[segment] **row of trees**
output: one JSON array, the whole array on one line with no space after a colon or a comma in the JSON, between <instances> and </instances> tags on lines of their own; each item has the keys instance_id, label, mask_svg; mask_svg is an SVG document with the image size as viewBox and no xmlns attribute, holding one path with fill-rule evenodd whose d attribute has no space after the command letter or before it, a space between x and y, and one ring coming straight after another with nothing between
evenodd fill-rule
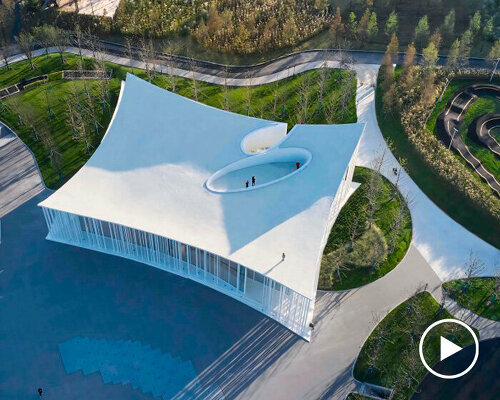
<instances>
[{"instance_id":1,"label":"row of trees","mask_svg":"<svg viewBox=\"0 0 500 400\"><path fill-rule=\"evenodd\" d=\"M207 15L193 31L194 37L205 46L215 48L221 51L228 51L246 54L274 48L289 46L312 36L327 26L330 19L328 0L308 0L256 1L252 2L227 0L220 0L211 4Z\"/></svg>"},{"instance_id":2,"label":"row of trees","mask_svg":"<svg viewBox=\"0 0 500 400\"><path fill-rule=\"evenodd\" d=\"M330 25L330 33L334 41L343 40L347 38L352 41L359 41L361 42L374 40L381 31L388 37L398 33L400 29L398 15L394 10L389 14L384 24L378 24L376 11L366 8L363 14L359 16L353 11L343 18L340 7L337 7L335 14ZM415 46L420 50L432 35L440 35L440 41L442 40L446 43L451 44L458 33L455 23L455 9L452 8L444 18L440 25L435 26L434 31L431 36L431 26L427 15L422 16L417 22L413 32L412 39ZM484 40L493 41L495 37L494 22L494 17L482 17L481 13L477 11L470 18L467 29L462 33L462 37L465 38L470 45L476 40Z\"/></svg>"},{"instance_id":3,"label":"row of trees","mask_svg":"<svg viewBox=\"0 0 500 400\"><path fill-rule=\"evenodd\" d=\"M436 67L441 40L441 35L436 33L431 36L427 45L422 51L423 57L421 64L416 65L416 49L413 42L407 47L402 65L401 72L395 77L393 65L396 61L396 51L399 46L396 35L393 35L387 49L379 76L379 86L382 94L383 110L387 118L396 118L400 120L404 131L409 141L427 163L440 175L482 208L486 209L496 218L500 218L500 202L487 187L479 182L472 171L465 166L439 142L438 138L426 129L425 123L447 80L452 79L456 72L462 70L467 64L467 59L470 55L472 43L467 30L462 36L454 41L451 52L445 67ZM496 41L492 46L488 56L494 61L500 57L500 41Z\"/></svg>"}]
</instances>

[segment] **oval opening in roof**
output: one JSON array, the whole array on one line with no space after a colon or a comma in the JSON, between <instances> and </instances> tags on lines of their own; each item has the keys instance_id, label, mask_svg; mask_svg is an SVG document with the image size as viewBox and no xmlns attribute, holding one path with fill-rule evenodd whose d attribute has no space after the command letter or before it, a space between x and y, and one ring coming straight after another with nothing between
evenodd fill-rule
<instances>
[{"instance_id":1,"label":"oval opening in roof","mask_svg":"<svg viewBox=\"0 0 500 400\"><path fill-rule=\"evenodd\" d=\"M258 129L251 132L244 137L241 142L241 149L245 154L252 155L265 152L276 145L286 137L286 124L272 124Z\"/></svg>"},{"instance_id":2,"label":"oval opening in roof","mask_svg":"<svg viewBox=\"0 0 500 400\"><path fill-rule=\"evenodd\" d=\"M279 148L273 150L237 161L221 169L212 175L206 182L207 189L216 193L231 193L255 190L264 187L274 184L290 177L302 171L308 165L312 158L311 154L308 150L301 148Z\"/></svg>"}]
</instances>

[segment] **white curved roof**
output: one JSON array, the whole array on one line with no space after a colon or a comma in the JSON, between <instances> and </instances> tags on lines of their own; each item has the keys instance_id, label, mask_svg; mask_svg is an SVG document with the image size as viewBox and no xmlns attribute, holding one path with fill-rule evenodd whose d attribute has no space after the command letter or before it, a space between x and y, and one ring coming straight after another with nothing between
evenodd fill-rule
<instances>
[{"instance_id":1,"label":"white curved roof","mask_svg":"<svg viewBox=\"0 0 500 400\"><path fill-rule=\"evenodd\" d=\"M227 112L198 103L150 84L129 74L124 82L116 110L105 137L88 162L63 186L39 205L45 207L116 223L164 236L218 254L268 276L309 298L315 297L317 275L330 213L335 195L361 136L365 124L325 125L296 125L286 137L286 125ZM237 185L241 175L242 182L256 173L257 185L268 175L280 174L279 168L293 168L295 154L306 166L273 184L231 193L224 192L224 185ZM276 147L260 155L248 155L241 149L241 142L250 132L267 128L275 140L284 137ZM205 183L218 170L250 157L249 165L262 158L265 163L232 173L218 183L220 191L209 190ZM287 254L285 261L280 263L283 251ZM296 147L307 151L295 153ZM292 164L275 164L289 160Z\"/></svg>"}]
</instances>

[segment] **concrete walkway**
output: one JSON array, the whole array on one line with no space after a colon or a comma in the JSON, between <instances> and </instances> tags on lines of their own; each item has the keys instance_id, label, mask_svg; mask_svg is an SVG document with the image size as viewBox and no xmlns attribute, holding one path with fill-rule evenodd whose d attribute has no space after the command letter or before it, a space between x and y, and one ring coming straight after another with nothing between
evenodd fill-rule
<instances>
[{"instance_id":1,"label":"concrete walkway","mask_svg":"<svg viewBox=\"0 0 500 400\"><path fill-rule=\"evenodd\" d=\"M442 280L446 280L461 276L464 264L471 250L487 265L482 275L491 277L494 273L495 266L500 258L500 251L476 236L457 223L439 208L423 193L406 172L402 170L399 184L401 191L413 201L411 212L413 224L413 243ZM362 73L357 91L357 106L358 122L365 122L366 126L364 135L361 141L358 158L358 164L362 166L373 167L373 159L385 151L385 162L382 168L383 175L393 182L397 181L392 168L401 169L401 166L389 150L377 123L375 108L375 97L373 84L376 80L378 68L371 66L359 66L358 78Z\"/></svg>"},{"instance_id":2,"label":"concrete walkway","mask_svg":"<svg viewBox=\"0 0 500 400\"><path fill-rule=\"evenodd\" d=\"M316 326L310 343L299 342L286 352L274 366L263 373L239 398L244 399L264 399L269 393L273 393L273 400L318 399L344 399L348 393L359 388L359 384L352 378L352 370L359 351L372 330L389 311L415 293L425 289L439 299L441 281L428 265L415 247L411 246L408 253L400 264L386 276L366 286L344 292L320 292L317 297L315 314Z\"/></svg>"},{"instance_id":3,"label":"concrete walkway","mask_svg":"<svg viewBox=\"0 0 500 400\"><path fill-rule=\"evenodd\" d=\"M32 153L28 148L7 126L0 122L0 218L40 193L45 189L36 161Z\"/></svg>"},{"instance_id":4,"label":"concrete walkway","mask_svg":"<svg viewBox=\"0 0 500 400\"><path fill-rule=\"evenodd\" d=\"M469 310L462 307L448 296L445 300L445 308L458 319L477 329L480 335L480 340L485 340L500 337L500 323L480 316Z\"/></svg>"}]
</instances>

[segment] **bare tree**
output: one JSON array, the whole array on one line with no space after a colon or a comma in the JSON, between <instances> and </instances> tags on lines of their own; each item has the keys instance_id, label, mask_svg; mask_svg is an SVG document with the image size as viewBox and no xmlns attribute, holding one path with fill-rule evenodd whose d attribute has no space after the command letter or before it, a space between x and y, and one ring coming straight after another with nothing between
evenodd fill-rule
<instances>
[{"instance_id":1,"label":"bare tree","mask_svg":"<svg viewBox=\"0 0 500 400\"><path fill-rule=\"evenodd\" d=\"M349 243L349 251L353 251L354 247L354 243L355 241L363 231L362 216L360 212L357 212L353 217L349 219L347 223L348 227Z\"/></svg>"},{"instance_id":2,"label":"bare tree","mask_svg":"<svg viewBox=\"0 0 500 400\"><path fill-rule=\"evenodd\" d=\"M29 62L31 70L36 68L33 62L33 53L36 42L34 36L29 32L23 31L17 36L15 38Z\"/></svg>"},{"instance_id":3,"label":"bare tree","mask_svg":"<svg viewBox=\"0 0 500 400\"><path fill-rule=\"evenodd\" d=\"M299 100L297 105L299 109L297 113L297 122L300 124L307 123L309 106L311 95L311 87L310 82L309 75L305 75L301 81L299 88Z\"/></svg>"},{"instance_id":4,"label":"bare tree","mask_svg":"<svg viewBox=\"0 0 500 400\"><path fill-rule=\"evenodd\" d=\"M229 110L229 98L228 79L228 69L227 65L225 66L224 67L224 74L223 93L223 105L222 105L224 110Z\"/></svg>"},{"instance_id":5,"label":"bare tree","mask_svg":"<svg viewBox=\"0 0 500 400\"><path fill-rule=\"evenodd\" d=\"M48 52L49 48L53 45L56 30L53 26L47 25L39 26L33 28L33 34L37 43L45 49L45 53L47 59L50 52Z\"/></svg>"},{"instance_id":6,"label":"bare tree","mask_svg":"<svg viewBox=\"0 0 500 400\"><path fill-rule=\"evenodd\" d=\"M58 51L60 56L61 62L63 65L65 62L64 54L69 44L69 34L68 32L64 30L59 28L55 28L56 30L56 34L54 38L55 40L54 44Z\"/></svg>"},{"instance_id":7,"label":"bare tree","mask_svg":"<svg viewBox=\"0 0 500 400\"><path fill-rule=\"evenodd\" d=\"M477 277L481 274L485 267L485 263L475 255L471 249L468 257L465 262L464 266L464 270L465 278L462 284L462 293L466 293L469 287L471 282L471 278Z\"/></svg>"},{"instance_id":8,"label":"bare tree","mask_svg":"<svg viewBox=\"0 0 500 400\"><path fill-rule=\"evenodd\" d=\"M193 93L193 97L197 102L198 100L198 87L195 73L196 71L196 62L194 58L190 57L189 60L189 67L190 71L191 79Z\"/></svg>"},{"instance_id":9,"label":"bare tree","mask_svg":"<svg viewBox=\"0 0 500 400\"><path fill-rule=\"evenodd\" d=\"M370 176L365 194L367 201L367 205L366 209L367 215L367 220L370 227L374 224L375 220L375 215L378 210L380 206L379 202L379 198L380 192L382 188L382 181L381 170L385 161L386 151L385 147L384 150L374 159L373 164L373 170Z\"/></svg>"},{"instance_id":10,"label":"bare tree","mask_svg":"<svg viewBox=\"0 0 500 400\"><path fill-rule=\"evenodd\" d=\"M325 59L322 64L319 72L318 81L319 90L318 97L318 107L317 111L321 114L323 111L323 100L325 89L326 82L328 74L327 63Z\"/></svg>"},{"instance_id":11,"label":"bare tree","mask_svg":"<svg viewBox=\"0 0 500 400\"><path fill-rule=\"evenodd\" d=\"M62 171L62 157L53 139L49 129L45 126L43 124L40 130L40 135L41 141L45 148L48 154L49 161L51 166L58 174L59 180L62 180L63 176Z\"/></svg>"},{"instance_id":12,"label":"bare tree","mask_svg":"<svg viewBox=\"0 0 500 400\"><path fill-rule=\"evenodd\" d=\"M130 61L131 62L132 74L136 74L135 73L133 65L134 55L135 55L130 37L126 37L125 50L125 54L126 56Z\"/></svg>"},{"instance_id":13,"label":"bare tree","mask_svg":"<svg viewBox=\"0 0 500 400\"><path fill-rule=\"evenodd\" d=\"M252 94L252 75L249 71L245 75L245 79L249 80L248 84L246 84L245 89L245 98L247 115L250 115L251 110Z\"/></svg>"},{"instance_id":14,"label":"bare tree","mask_svg":"<svg viewBox=\"0 0 500 400\"><path fill-rule=\"evenodd\" d=\"M74 37L74 41L77 47L80 61L82 68L80 69L83 69L84 61L83 56L82 49L85 43L85 36L79 25L80 24L76 24L73 37Z\"/></svg>"},{"instance_id":15,"label":"bare tree","mask_svg":"<svg viewBox=\"0 0 500 400\"><path fill-rule=\"evenodd\" d=\"M9 58L12 54L12 52L9 43L3 40L0 43L0 50L2 59L5 65L7 70L11 69L9 62Z\"/></svg>"}]
</instances>

